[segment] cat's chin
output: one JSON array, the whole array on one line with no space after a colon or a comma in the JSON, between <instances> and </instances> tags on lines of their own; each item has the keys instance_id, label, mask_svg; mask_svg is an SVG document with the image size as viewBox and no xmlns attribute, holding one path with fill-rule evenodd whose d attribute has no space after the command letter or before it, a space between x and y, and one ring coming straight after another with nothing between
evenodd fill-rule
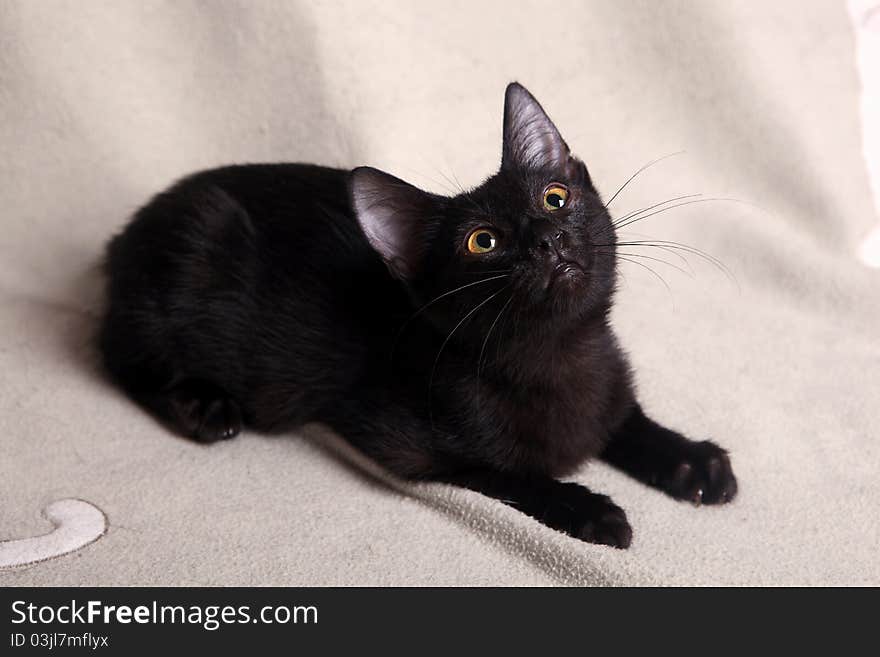
<instances>
[{"instance_id":1,"label":"cat's chin","mask_svg":"<svg viewBox=\"0 0 880 657\"><path fill-rule=\"evenodd\" d=\"M583 288L587 283L588 277L584 270L578 263L571 261L561 261L552 271L548 279L547 288L548 292L553 295L564 294L570 294Z\"/></svg>"}]
</instances>

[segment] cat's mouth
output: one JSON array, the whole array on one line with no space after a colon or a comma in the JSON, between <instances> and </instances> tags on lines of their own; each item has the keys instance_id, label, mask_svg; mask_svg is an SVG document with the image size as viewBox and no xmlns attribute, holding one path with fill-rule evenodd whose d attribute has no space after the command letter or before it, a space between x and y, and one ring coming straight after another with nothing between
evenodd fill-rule
<instances>
[{"instance_id":1,"label":"cat's mouth","mask_svg":"<svg viewBox=\"0 0 880 657\"><path fill-rule=\"evenodd\" d=\"M548 288L564 283L570 284L584 277L585 273L581 265L573 261L567 260L561 260L554 268L551 273L548 283Z\"/></svg>"}]
</instances>

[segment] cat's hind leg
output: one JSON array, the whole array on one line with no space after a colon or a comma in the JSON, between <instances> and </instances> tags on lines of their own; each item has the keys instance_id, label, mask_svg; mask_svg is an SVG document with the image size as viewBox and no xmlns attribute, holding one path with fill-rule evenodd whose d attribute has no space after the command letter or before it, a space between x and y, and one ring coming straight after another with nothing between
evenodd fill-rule
<instances>
[{"instance_id":1,"label":"cat's hind leg","mask_svg":"<svg viewBox=\"0 0 880 657\"><path fill-rule=\"evenodd\" d=\"M202 443L209 443L232 438L240 433L242 426L242 415L240 405L221 389L212 383L196 379L185 379L166 389L156 392L132 394L135 398L173 431Z\"/></svg>"}]
</instances>

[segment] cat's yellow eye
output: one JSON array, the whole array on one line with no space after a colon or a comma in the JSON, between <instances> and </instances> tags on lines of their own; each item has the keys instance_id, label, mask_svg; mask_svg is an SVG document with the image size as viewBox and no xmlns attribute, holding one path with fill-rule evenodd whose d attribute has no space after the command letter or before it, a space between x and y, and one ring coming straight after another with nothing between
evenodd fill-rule
<instances>
[{"instance_id":1,"label":"cat's yellow eye","mask_svg":"<svg viewBox=\"0 0 880 657\"><path fill-rule=\"evenodd\" d=\"M569 193L567 188L559 184L554 183L548 186L543 193L543 204L545 209L552 212L563 208L566 204L569 197Z\"/></svg>"},{"instance_id":2,"label":"cat's yellow eye","mask_svg":"<svg viewBox=\"0 0 880 657\"><path fill-rule=\"evenodd\" d=\"M477 254L481 254L489 252L495 249L497 244L497 236L491 230L484 228L480 228L471 232L467 239L467 248L470 253Z\"/></svg>"}]
</instances>

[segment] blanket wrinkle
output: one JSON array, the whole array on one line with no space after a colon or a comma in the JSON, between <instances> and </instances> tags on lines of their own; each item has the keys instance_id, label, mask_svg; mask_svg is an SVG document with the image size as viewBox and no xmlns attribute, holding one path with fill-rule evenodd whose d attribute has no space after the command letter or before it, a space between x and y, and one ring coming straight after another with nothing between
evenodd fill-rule
<instances>
[{"instance_id":1,"label":"blanket wrinkle","mask_svg":"<svg viewBox=\"0 0 880 657\"><path fill-rule=\"evenodd\" d=\"M42 561L0 572L1 585L880 585L880 447L880 294L864 239L879 223L864 149L877 127L865 121L868 36L853 17L875 0L834 1L754 3L637 3L561 0L553 5L558 24L546 30L547 3L449 0L443 7L396 0L370 5L358 1L263 3L11 1L0 3L0 117L0 305L0 539L40 536L48 528L35 512L60 499L90 500L113 522L109 532L74 553ZM734 272L735 282L695 255L684 253L694 277L654 262L672 292L642 268L626 263L612 322L632 360L645 408L696 439L712 438L729 449L740 486L739 498L726 508L694 508L649 490L601 462L586 465L572 478L610 496L625 510L635 532L626 552L574 541L499 503L447 485L396 482L322 427L308 426L281 436L244 435L208 448L172 436L106 381L92 345L101 306L100 264L105 243L150 196L192 170L234 162L295 161L381 167L431 191L477 183L499 164L503 89L514 78L530 87L605 194L614 190L644 162L683 150L637 177L613 203L615 216L683 194L738 198L746 203L700 203L659 214L626 229L705 250Z\"/></svg>"}]
</instances>

